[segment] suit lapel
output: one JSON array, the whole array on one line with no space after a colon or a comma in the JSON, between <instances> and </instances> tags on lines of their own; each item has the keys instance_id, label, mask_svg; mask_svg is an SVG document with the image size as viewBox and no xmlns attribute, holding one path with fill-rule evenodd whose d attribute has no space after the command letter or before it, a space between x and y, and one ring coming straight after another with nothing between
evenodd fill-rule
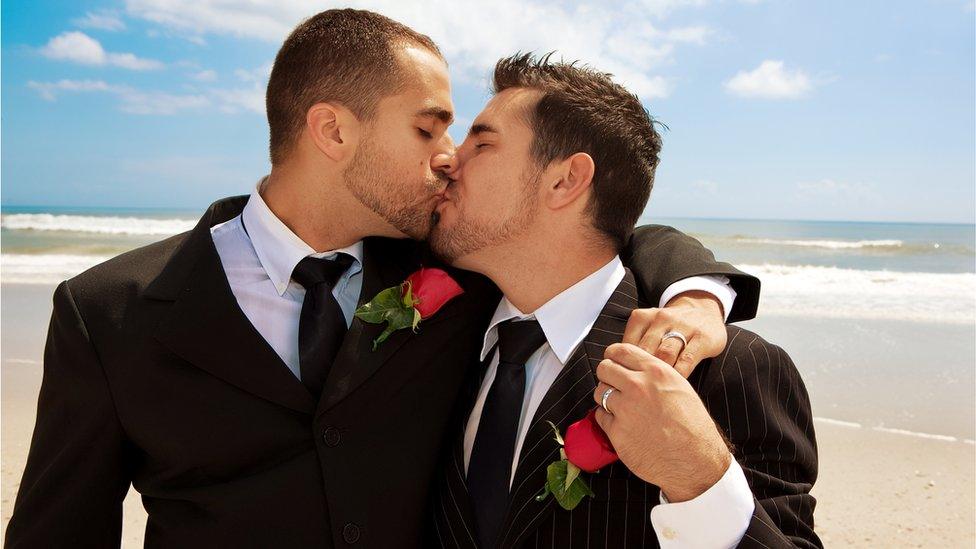
<instances>
[{"instance_id":1,"label":"suit lapel","mask_svg":"<svg viewBox=\"0 0 976 549\"><path fill-rule=\"evenodd\" d=\"M324 412L339 402L368 379L404 345L414 334L409 330L396 331L374 351L372 342L383 330L386 324L370 324L354 318L328 376L317 412ZM358 305L364 305L384 289L401 284L413 271L420 267L419 257L414 243L377 238L364 239L363 284ZM433 318L424 322L432 322Z\"/></svg>"},{"instance_id":2,"label":"suit lapel","mask_svg":"<svg viewBox=\"0 0 976 549\"><path fill-rule=\"evenodd\" d=\"M467 489L464 462L464 438L468 420L478 395L482 380L495 351L494 347L476 369L472 368L471 373L466 380L458 401L460 407L454 415L452 432L454 438L446 464L439 495L439 506L434 513L441 513L442 520L435 519L442 546L466 547L477 548L475 529L474 516L469 493Z\"/></svg>"},{"instance_id":3,"label":"suit lapel","mask_svg":"<svg viewBox=\"0 0 976 549\"><path fill-rule=\"evenodd\" d=\"M620 341L632 310L638 307L637 292L632 273L627 269L624 278L613 293L588 334L573 354L543 399L527 432L521 451L510 495L509 510L502 532L500 547L518 547L536 526L559 507L551 495L541 502L535 499L546 483L546 470L549 464L559 459L559 448L548 422L552 422L564 433L569 425L583 418L587 412L595 406L592 396L597 384L595 372L607 346Z\"/></svg>"},{"instance_id":4,"label":"suit lapel","mask_svg":"<svg viewBox=\"0 0 976 549\"><path fill-rule=\"evenodd\" d=\"M297 411L310 414L314 412L314 401L303 386L254 327L240 308L232 292L212 239L210 227L239 215L248 197L236 197L214 203L196 226L156 280L147 288L146 297L174 301L173 305L160 321L154 334L157 340L188 362L249 393Z\"/></svg>"}]
</instances>

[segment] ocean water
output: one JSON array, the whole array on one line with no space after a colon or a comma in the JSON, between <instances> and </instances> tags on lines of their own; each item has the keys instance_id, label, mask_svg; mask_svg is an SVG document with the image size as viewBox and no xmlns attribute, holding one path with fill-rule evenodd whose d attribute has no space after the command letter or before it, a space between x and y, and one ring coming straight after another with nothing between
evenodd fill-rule
<instances>
[{"instance_id":1,"label":"ocean water","mask_svg":"<svg viewBox=\"0 0 976 549\"><path fill-rule=\"evenodd\" d=\"M759 318L745 325L788 350L806 380L817 417L829 421L972 444L976 434L974 394L976 370L976 226L966 225L683 219L644 219L643 222L671 224L701 240L720 259L758 276L763 281ZM203 211L5 208L0 213L0 276L6 292L17 292L15 284L54 284L124 251L191 229Z\"/></svg>"},{"instance_id":2,"label":"ocean water","mask_svg":"<svg viewBox=\"0 0 976 549\"><path fill-rule=\"evenodd\" d=\"M730 262L763 280L762 309L764 314L849 318L903 319L967 324L976 321L976 226L969 225L689 219L665 218L640 221L673 225L701 240L721 260ZM5 282L50 284L58 282L117 254L192 228L201 211L96 209L4 208L0 214L0 279Z\"/></svg>"}]
</instances>

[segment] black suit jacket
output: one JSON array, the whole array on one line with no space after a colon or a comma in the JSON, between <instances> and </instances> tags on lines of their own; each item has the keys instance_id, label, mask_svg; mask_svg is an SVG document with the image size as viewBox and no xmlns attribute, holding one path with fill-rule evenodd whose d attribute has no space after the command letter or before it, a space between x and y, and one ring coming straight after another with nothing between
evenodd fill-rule
<instances>
[{"instance_id":1,"label":"black suit jacket","mask_svg":"<svg viewBox=\"0 0 976 549\"><path fill-rule=\"evenodd\" d=\"M822 545L813 530L814 499L809 493L817 474L817 455L809 400L801 378L786 353L752 333L737 327L729 327L729 344L721 356L700 363L689 380L728 439L754 493L755 510L740 547L818 547ZM551 495L540 503L535 498L545 485L547 465L561 458L549 422L558 426L561 432L595 406L592 395L597 385L595 372L607 346L621 340L630 312L638 306L638 290L629 271L606 305L594 325L544 397L526 435L513 480L507 517L497 546L502 548L563 547L617 548L659 547L650 519L651 509L659 503L660 488L642 481L619 462L585 477L596 497L585 498L573 511L562 510ZM473 375L464 392L465 406L460 406L453 422L454 440L444 462L433 509L435 543L442 547L475 549L474 522L464 476L463 453L463 431L481 380Z\"/></svg>"},{"instance_id":2,"label":"black suit jacket","mask_svg":"<svg viewBox=\"0 0 976 549\"><path fill-rule=\"evenodd\" d=\"M241 213L247 196L216 201L193 230L119 256L59 285L55 293L33 440L6 539L6 547L117 547L120 543L122 502L130 483L141 493L148 515L146 547L415 547L421 543L430 491L442 441L468 365L480 347L484 331L501 294L487 279L471 272L449 270L466 292L422 324L418 334L399 330L374 352L370 344L383 327L354 320L318 400L312 397L245 317L230 289L209 229ZM654 244L663 254L681 256L683 261L650 261L643 270L651 292L660 292L671 282L697 273L728 273L748 310L758 299L758 282L715 260L691 239L666 228L651 228L637 249ZM423 255L416 242L369 237L364 242L362 302L398 283L419 266Z\"/></svg>"}]
</instances>

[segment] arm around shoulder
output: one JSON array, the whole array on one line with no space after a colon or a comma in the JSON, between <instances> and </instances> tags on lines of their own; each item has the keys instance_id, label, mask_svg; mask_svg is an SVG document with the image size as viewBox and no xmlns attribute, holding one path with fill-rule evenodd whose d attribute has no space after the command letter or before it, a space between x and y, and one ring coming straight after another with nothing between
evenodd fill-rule
<instances>
[{"instance_id":1,"label":"arm around shoulder","mask_svg":"<svg viewBox=\"0 0 976 549\"><path fill-rule=\"evenodd\" d=\"M681 280L696 276L713 276L726 277L736 296L731 311L727 311L728 322L735 322L747 320L755 317L758 306L760 287L759 279L737 269L730 264L716 261L712 252L703 246L699 241L672 227L661 225L645 225L636 228L629 242L620 254L624 264L633 271L643 297L650 303L657 303L669 286Z\"/></svg>"}]
</instances>

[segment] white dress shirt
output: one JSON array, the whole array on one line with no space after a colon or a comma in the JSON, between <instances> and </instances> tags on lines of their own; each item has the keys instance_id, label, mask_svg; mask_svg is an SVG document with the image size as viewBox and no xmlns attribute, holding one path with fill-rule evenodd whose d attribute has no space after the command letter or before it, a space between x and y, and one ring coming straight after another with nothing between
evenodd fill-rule
<instances>
[{"instance_id":1,"label":"white dress shirt","mask_svg":"<svg viewBox=\"0 0 976 549\"><path fill-rule=\"evenodd\" d=\"M606 265L557 295L530 314L523 313L503 296L490 323L484 339L481 359L485 360L498 341L498 324L510 319L537 319L547 340L525 363L526 383L510 477L513 482L521 449L531 421L548 390L577 347L589 332L603 308L625 275L625 270L618 256ZM661 504L652 508L650 520L662 547L734 547L741 539L748 527L754 508L753 496L739 464L733 459L722 479L697 498L681 503L668 503L662 494ZM498 368L498 357L496 351L489 365L465 429L463 445L465 473L468 467L484 404ZM731 310L731 300L723 303L725 312ZM662 298L662 308L669 299L667 291ZM685 286L679 292L703 288Z\"/></svg>"},{"instance_id":2,"label":"white dress shirt","mask_svg":"<svg viewBox=\"0 0 976 549\"><path fill-rule=\"evenodd\" d=\"M362 288L362 240L346 248L318 253L286 226L268 207L259 193L262 181L251 194L240 216L211 228L212 237L232 291L247 318L293 373L300 379L299 330L300 316L305 294L304 287L290 279L293 271L301 260L308 256L330 258L341 252L352 256L355 260L334 286L332 293L336 298L346 319L347 326L351 324Z\"/></svg>"}]
</instances>

